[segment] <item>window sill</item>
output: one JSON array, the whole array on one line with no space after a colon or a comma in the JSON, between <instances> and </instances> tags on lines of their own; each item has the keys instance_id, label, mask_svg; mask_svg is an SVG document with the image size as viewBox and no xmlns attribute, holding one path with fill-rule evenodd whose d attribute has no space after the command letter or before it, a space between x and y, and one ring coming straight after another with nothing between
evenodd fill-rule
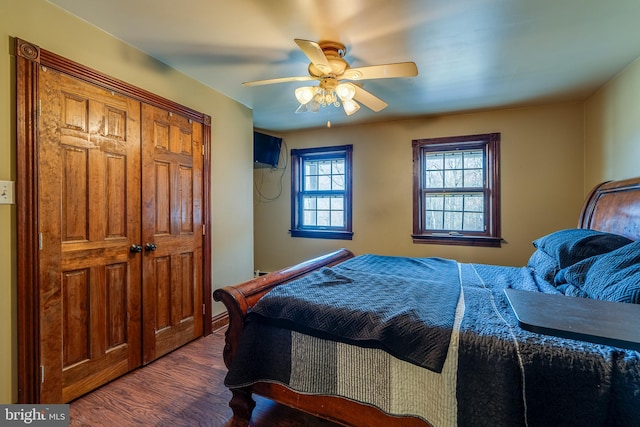
<instances>
[{"instance_id":1,"label":"window sill","mask_svg":"<svg viewBox=\"0 0 640 427\"><path fill-rule=\"evenodd\" d=\"M503 239L499 237L464 235L430 234L416 235L412 234L413 243L424 244L456 245L465 246L490 247L501 247Z\"/></svg>"},{"instance_id":2,"label":"window sill","mask_svg":"<svg viewBox=\"0 0 640 427\"><path fill-rule=\"evenodd\" d=\"M353 232L347 231L323 230L304 230L296 229L290 231L292 237L315 238L326 239L352 240Z\"/></svg>"}]
</instances>

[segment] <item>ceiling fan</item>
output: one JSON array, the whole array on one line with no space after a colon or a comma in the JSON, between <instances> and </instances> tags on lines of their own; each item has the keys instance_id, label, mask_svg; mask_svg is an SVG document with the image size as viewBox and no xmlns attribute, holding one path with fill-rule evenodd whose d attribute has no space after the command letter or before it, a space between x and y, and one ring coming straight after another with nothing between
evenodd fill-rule
<instances>
[{"instance_id":1,"label":"ceiling fan","mask_svg":"<svg viewBox=\"0 0 640 427\"><path fill-rule=\"evenodd\" d=\"M356 112L360 107L359 102L375 112L380 111L388 106L386 102L352 82L375 79L410 77L417 76L418 72L415 62L404 62L351 68L344 58L346 51L344 44L331 41L323 41L317 42L295 38L296 43L311 62L308 67L308 76L287 77L245 82L244 86L254 86L290 82L319 81L318 86L310 86L300 87L295 90L295 95L300 104L296 112L317 112L320 107L331 105L338 107L342 104L346 114L350 115Z\"/></svg>"}]
</instances>

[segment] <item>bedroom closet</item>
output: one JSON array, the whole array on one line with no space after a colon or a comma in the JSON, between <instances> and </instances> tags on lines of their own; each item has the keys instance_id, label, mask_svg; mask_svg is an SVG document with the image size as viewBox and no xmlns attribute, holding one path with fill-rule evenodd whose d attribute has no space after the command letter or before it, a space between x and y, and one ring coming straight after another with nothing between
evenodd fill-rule
<instances>
[{"instance_id":1,"label":"bedroom closet","mask_svg":"<svg viewBox=\"0 0 640 427\"><path fill-rule=\"evenodd\" d=\"M19 285L19 351L24 358L19 370L20 402L60 403L69 401L204 334L210 333L210 250L205 238L208 221L208 154L210 119L205 116L17 40L18 117L30 114L29 104L37 106L36 122L18 131L18 160L22 189L32 196L32 204L19 209L19 244L22 242Z\"/></svg>"}]
</instances>

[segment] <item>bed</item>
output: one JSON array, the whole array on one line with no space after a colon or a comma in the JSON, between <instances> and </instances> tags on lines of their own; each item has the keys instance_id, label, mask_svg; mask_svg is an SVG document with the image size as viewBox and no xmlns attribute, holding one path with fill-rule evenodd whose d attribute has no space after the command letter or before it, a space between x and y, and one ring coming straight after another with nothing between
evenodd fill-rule
<instances>
[{"instance_id":1,"label":"bed","mask_svg":"<svg viewBox=\"0 0 640 427\"><path fill-rule=\"evenodd\" d=\"M521 328L505 294L505 288L558 296L562 300L578 298L640 306L640 178L604 183L594 188L584 203L577 228L556 231L534 241L534 252L526 266L514 267L462 263L440 258L410 258L364 254L357 256L344 249L214 292L214 299L224 303L230 317L223 356L229 371L224 383L232 392L230 426L248 426L256 394L343 425L366 426L406 426L499 425L512 426L585 425L640 425L640 353L633 349L533 332Z\"/></svg>"}]
</instances>

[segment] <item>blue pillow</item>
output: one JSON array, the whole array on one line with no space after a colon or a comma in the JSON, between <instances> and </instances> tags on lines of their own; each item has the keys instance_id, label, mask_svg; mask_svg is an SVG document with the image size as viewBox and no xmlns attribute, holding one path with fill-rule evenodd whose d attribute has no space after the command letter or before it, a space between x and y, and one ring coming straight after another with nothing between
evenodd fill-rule
<instances>
[{"instance_id":1,"label":"blue pillow","mask_svg":"<svg viewBox=\"0 0 640 427\"><path fill-rule=\"evenodd\" d=\"M546 253L554 259L557 264L559 270L567 267L592 256L599 255L610 252L633 242L632 240L620 235L589 229L576 229L561 230L550 234L533 241L534 247Z\"/></svg>"},{"instance_id":2,"label":"blue pillow","mask_svg":"<svg viewBox=\"0 0 640 427\"><path fill-rule=\"evenodd\" d=\"M590 298L611 301L633 303L640 304L640 241L636 241L611 252L586 259L560 271L556 277L556 284L567 283L579 288Z\"/></svg>"},{"instance_id":3,"label":"blue pillow","mask_svg":"<svg viewBox=\"0 0 640 427\"><path fill-rule=\"evenodd\" d=\"M566 283L556 286L556 290L567 296L587 298L589 297L583 290L577 287L572 284Z\"/></svg>"},{"instance_id":4,"label":"blue pillow","mask_svg":"<svg viewBox=\"0 0 640 427\"><path fill-rule=\"evenodd\" d=\"M558 264L554 258L542 250L536 250L528 260L527 267L531 268L535 273L549 283L553 283L555 276L559 269Z\"/></svg>"}]
</instances>

